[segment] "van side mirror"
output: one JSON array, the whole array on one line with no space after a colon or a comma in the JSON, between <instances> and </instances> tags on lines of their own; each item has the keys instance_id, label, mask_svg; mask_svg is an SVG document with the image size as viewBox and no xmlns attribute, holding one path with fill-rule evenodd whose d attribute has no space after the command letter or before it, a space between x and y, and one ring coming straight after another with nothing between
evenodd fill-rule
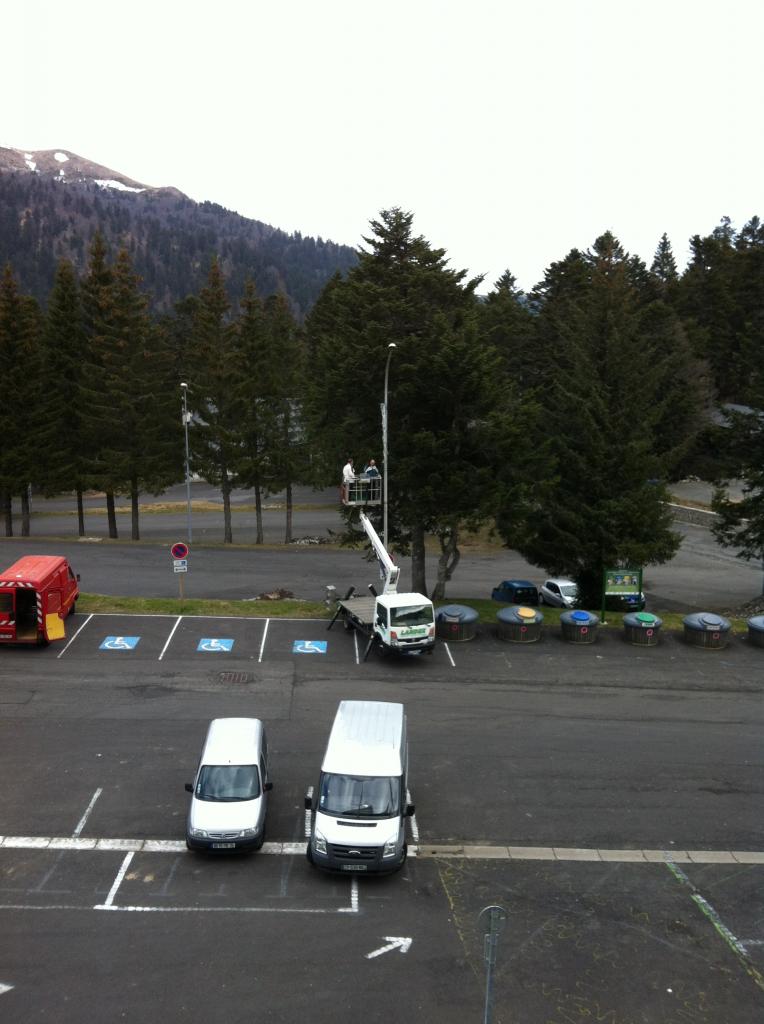
<instances>
[{"instance_id":1,"label":"van side mirror","mask_svg":"<svg viewBox=\"0 0 764 1024\"><path fill-rule=\"evenodd\" d=\"M304 806L306 810L313 810L314 805L313 804L313 799L312 795L305 795Z\"/></svg>"},{"instance_id":2,"label":"van side mirror","mask_svg":"<svg viewBox=\"0 0 764 1024\"><path fill-rule=\"evenodd\" d=\"M79 583L81 577L79 573L77 573L76 575L76 579Z\"/></svg>"},{"instance_id":3,"label":"van side mirror","mask_svg":"<svg viewBox=\"0 0 764 1024\"><path fill-rule=\"evenodd\" d=\"M415 812L415 804L407 804L405 811L405 817L409 817L414 816Z\"/></svg>"},{"instance_id":4,"label":"van side mirror","mask_svg":"<svg viewBox=\"0 0 764 1024\"><path fill-rule=\"evenodd\" d=\"M194 787L192 783L186 783L184 788L186 792L193 793L194 789Z\"/></svg>"},{"instance_id":5,"label":"van side mirror","mask_svg":"<svg viewBox=\"0 0 764 1024\"><path fill-rule=\"evenodd\" d=\"M273 783L269 781L263 784L263 791L266 792L271 791L273 788Z\"/></svg>"}]
</instances>

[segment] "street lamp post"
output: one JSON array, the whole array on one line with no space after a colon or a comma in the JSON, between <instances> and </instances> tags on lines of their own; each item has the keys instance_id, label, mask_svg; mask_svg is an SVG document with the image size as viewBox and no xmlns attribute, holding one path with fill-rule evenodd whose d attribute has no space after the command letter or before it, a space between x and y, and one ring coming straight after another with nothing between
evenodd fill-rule
<instances>
[{"instance_id":1,"label":"street lamp post","mask_svg":"<svg viewBox=\"0 0 764 1024\"><path fill-rule=\"evenodd\" d=\"M182 393L182 418L184 427L185 441L185 476L187 503L187 537L189 546L192 540L191 495L190 488L189 436L188 430L189 416L187 406L187 396L188 384L182 381L180 385Z\"/></svg>"},{"instance_id":2,"label":"street lamp post","mask_svg":"<svg viewBox=\"0 0 764 1024\"><path fill-rule=\"evenodd\" d=\"M393 351L396 347L396 343L389 343L388 348L388 353L385 370L384 385L384 400L382 408L383 444L383 545L387 549L388 533L388 385L390 361Z\"/></svg>"}]
</instances>

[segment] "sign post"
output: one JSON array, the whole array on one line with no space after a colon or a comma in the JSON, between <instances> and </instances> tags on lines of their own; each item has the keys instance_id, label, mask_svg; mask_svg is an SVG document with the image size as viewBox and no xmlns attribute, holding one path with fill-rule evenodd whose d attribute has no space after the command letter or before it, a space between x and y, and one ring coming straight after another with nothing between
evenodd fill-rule
<instances>
[{"instance_id":1,"label":"sign post","mask_svg":"<svg viewBox=\"0 0 764 1024\"><path fill-rule=\"evenodd\" d=\"M601 623L605 624L605 613L606 597L615 595L622 596L640 595L642 590L642 568L624 568L622 569L604 569L603 574L602 607Z\"/></svg>"},{"instance_id":2,"label":"sign post","mask_svg":"<svg viewBox=\"0 0 764 1024\"><path fill-rule=\"evenodd\" d=\"M493 971L496 964L498 938L505 925L507 917L507 911L503 907L496 905L491 905L484 908L478 916L478 923L488 927L488 931L484 935L484 958L486 965L486 989L483 1024L491 1024L493 1000Z\"/></svg>"},{"instance_id":3,"label":"sign post","mask_svg":"<svg viewBox=\"0 0 764 1024\"><path fill-rule=\"evenodd\" d=\"M188 570L188 555L189 551L187 543L182 542L177 542L171 546L171 553L173 560L173 567L174 573L178 574L179 586L179 598L182 603L184 597L184 592L183 583L184 575Z\"/></svg>"}]
</instances>

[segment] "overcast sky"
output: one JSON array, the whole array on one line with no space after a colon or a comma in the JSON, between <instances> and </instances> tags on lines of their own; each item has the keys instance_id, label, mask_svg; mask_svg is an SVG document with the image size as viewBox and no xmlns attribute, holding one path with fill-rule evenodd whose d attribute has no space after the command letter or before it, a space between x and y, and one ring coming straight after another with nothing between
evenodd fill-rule
<instances>
[{"instance_id":1,"label":"overcast sky","mask_svg":"<svg viewBox=\"0 0 764 1024\"><path fill-rule=\"evenodd\" d=\"M174 185L198 201L207 199L283 229L357 246L380 209L396 205L414 213L414 229L447 252L453 268L485 275L485 292L508 267L526 290L540 280L546 267L575 247L586 249L606 228L649 264L661 234L667 231L681 269L687 258L690 235L709 233L725 214L739 227L754 214L764 217L764 145L762 141L764 4L761 0L250 0L135 0L120 4L96 0L25 0L4 6L0 145L22 150L64 148L150 185Z\"/></svg>"}]
</instances>

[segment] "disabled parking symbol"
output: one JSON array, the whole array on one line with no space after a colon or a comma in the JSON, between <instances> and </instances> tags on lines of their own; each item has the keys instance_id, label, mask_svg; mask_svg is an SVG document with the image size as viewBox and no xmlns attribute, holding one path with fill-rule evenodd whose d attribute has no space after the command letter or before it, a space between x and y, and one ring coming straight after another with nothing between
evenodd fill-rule
<instances>
[{"instance_id":1,"label":"disabled parking symbol","mask_svg":"<svg viewBox=\"0 0 764 1024\"><path fill-rule=\"evenodd\" d=\"M99 648L103 650L131 650L135 648L140 640L140 636L107 636L102 643Z\"/></svg>"},{"instance_id":2,"label":"disabled parking symbol","mask_svg":"<svg viewBox=\"0 0 764 1024\"><path fill-rule=\"evenodd\" d=\"M293 643L293 653L302 654L325 654L327 649L327 641L298 640Z\"/></svg>"},{"instance_id":3,"label":"disabled parking symbol","mask_svg":"<svg viewBox=\"0 0 764 1024\"><path fill-rule=\"evenodd\" d=\"M230 652L234 644L234 639L222 638L201 638L197 647L197 652Z\"/></svg>"}]
</instances>

